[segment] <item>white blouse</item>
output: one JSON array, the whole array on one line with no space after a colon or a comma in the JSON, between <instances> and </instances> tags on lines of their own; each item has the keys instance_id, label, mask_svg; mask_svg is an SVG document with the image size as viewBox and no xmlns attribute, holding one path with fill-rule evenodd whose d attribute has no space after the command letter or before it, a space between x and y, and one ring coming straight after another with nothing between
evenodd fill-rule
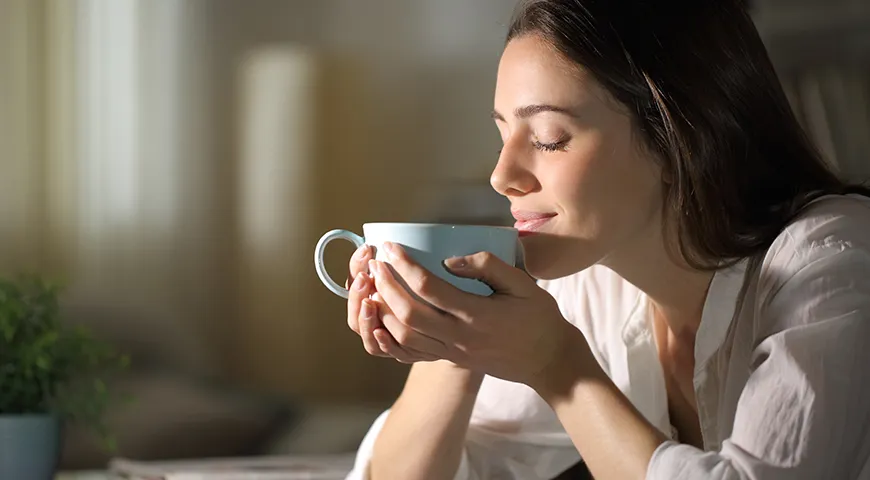
<instances>
[{"instance_id":1,"label":"white blouse","mask_svg":"<svg viewBox=\"0 0 870 480\"><path fill-rule=\"evenodd\" d=\"M748 261L716 273L710 286L696 340L694 385L704 444L703 450L669 440L657 449L648 467L647 480L718 479L870 479L870 200L859 196L828 196L816 201L776 239L757 268L748 268ZM654 426L670 434L666 387L651 328L647 296L606 267L594 266L572 276L540 284L557 299L564 316L585 334L598 361L619 388ZM551 479L581 459L551 408L530 387L486 376L477 399L456 480L499 479L535 480ZM389 411L377 419L360 446L354 470L347 479L364 479L375 440Z\"/></svg>"}]
</instances>

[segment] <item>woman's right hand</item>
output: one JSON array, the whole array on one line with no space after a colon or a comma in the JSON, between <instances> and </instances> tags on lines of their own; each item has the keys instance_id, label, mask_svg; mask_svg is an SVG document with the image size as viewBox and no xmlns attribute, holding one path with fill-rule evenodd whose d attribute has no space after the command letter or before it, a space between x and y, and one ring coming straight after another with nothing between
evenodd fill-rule
<instances>
[{"instance_id":1,"label":"woman's right hand","mask_svg":"<svg viewBox=\"0 0 870 480\"><path fill-rule=\"evenodd\" d=\"M379 328L385 330L379 319L377 314L369 311L374 305L370 297L375 294L374 283L368 272L368 261L374 258L372 247L364 244L354 252L349 263L347 318L348 327L361 337L366 351L371 355L385 357L389 356L380 348L374 334L374 330Z\"/></svg>"},{"instance_id":2,"label":"woman's right hand","mask_svg":"<svg viewBox=\"0 0 870 480\"><path fill-rule=\"evenodd\" d=\"M352 256L349 263L347 318L348 327L361 337L365 349L370 355L382 357L391 357L402 363L410 364L420 361L435 361L436 357L400 345L385 326L384 321L395 327L400 323L382 301L368 270L369 261L374 259L374 249L368 245L362 245Z\"/></svg>"}]
</instances>

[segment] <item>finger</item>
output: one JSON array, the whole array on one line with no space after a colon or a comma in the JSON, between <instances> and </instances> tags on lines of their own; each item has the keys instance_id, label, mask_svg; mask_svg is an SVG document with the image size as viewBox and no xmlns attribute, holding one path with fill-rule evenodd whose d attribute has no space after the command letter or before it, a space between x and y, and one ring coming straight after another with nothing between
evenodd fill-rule
<instances>
[{"instance_id":1,"label":"finger","mask_svg":"<svg viewBox=\"0 0 870 480\"><path fill-rule=\"evenodd\" d=\"M448 312L464 305L471 300L470 294L460 290L426 269L409 256L404 248L397 244L386 241L383 246L386 255L391 265L399 276L415 294L436 308Z\"/></svg>"},{"instance_id":2,"label":"finger","mask_svg":"<svg viewBox=\"0 0 870 480\"><path fill-rule=\"evenodd\" d=\"M396 344L409 352L418 356L434 356L439 357L447 352L447 347L444 342L411 328L401 321L397 317L386 302L377 303L380 320L387 333L392 337Z\"/></svg>"},{"instance_id":3,"label":"finger","mask_svg":"<svg viewBox=\"0 0 870 480\"><path fill-rule=\"evenodd\" d=\"M361 305L359 323L360 335L365 349L370 355L377 356L389 356L381 350L374 336L374 330L381 327L377 312L377 307L372 300L367 298L362 300Z\"/></svg>"},{"instance_id":4,"label":"finger","mask_svg":"<svg viewBox=\"0 0 870 480\"><path fill-rule=\"evenodd\" d=\"M368 261L373 258L373 251L371 246L364 244L355 251L349 262L349 275L345 285L347 289L356 278L360 272L368 272Z\"/></svg>"},{"instance_id":5,"label":"finger","mask_svg":"<svg viewBox=\"0 0 870 480\"><path fill-rule=\"evenodd\" d=\"M381 350L402 363L410 364L420 361L434 361L439 359L435 356L423 354L418 352L412 353L407 349L400 346L390 334L384 328L380 328L374 331L375 338Z\"/></svg>"},{"instance_id":6,"label":"finger","mask_svg":"<svg viewBox=\"0 0 870 480\"><path fill-rule=\"evenodd\" d=\"M359 322L361 304L362 300L370 296L374 287L372 279L365 272L359 272L348 290L347 311L347 322L349 328L360 335Z\"/></svg>"},{"instance_id":7,"label":"finger","mask_svg":"<svg viewBox=\"0 0 870 480\"><path fill-rule=\"evenodd\" d=\"M490 252L481 252L476 254L462 257L448 258L444 263L449 272L460 277L476 279L485 283L498 293L521 297L527 296L536 285L534 281L524 272L506 263Z\"/></svg>"},{"instance_id":8,"label":"finger","mask_svg":"<svg viewBox=\"0 0 870 480\"><path fill-rule=\"evenodd\" d=\"M376 290L370 297L376 306L380 324L373 332L376 339L380 336L386 335L393 341L384 343L392 344L394 350L399 349L404 352L404 356L423 359L430 358L435 358L430 355L419 351L412 348L399 345L388 329L384 326L385 322L395 326L398 321L390 310L379 293ZM379 340L379 345L382 351L387 352L383 348Z\"/></svg>"},{"instance_id":9,"label":"finger","mask_svg":"<svg viewBox=\"0 0 870 480\"><path fill-rule=\"evenodd\" d=\"M411 330L442 341L452 338L455 319L414 298L398 280L387 263L371 260L369 268L373 275L375 288L391 311L401 324ZM390 331L401 345L406 345L401 338L396 337L398 332Z\"/></svg>"}]
</instances>

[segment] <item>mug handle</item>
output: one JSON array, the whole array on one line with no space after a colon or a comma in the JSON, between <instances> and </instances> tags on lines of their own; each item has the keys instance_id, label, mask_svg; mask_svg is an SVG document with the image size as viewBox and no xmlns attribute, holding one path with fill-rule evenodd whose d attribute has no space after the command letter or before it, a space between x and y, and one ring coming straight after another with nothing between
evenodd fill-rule
<instances>
[{"instance_id":1,"label":"mug handle","mask_svg":"<svg viewBox=\"0 0 870 480\"><path fill-rule=\"evenodd\" d=\"M341 239L351 242L357 248L361 247L365 242L364 238L347 230L337 229L326 233L321 237L316 246L315 251L315 266L317 275L325 286L331 291L337 295L347 299L349 295L348 290L337 283L332 279L326 270L324 263L324 255L326 247L332 240Z\"/></svg>"}]
</instances>

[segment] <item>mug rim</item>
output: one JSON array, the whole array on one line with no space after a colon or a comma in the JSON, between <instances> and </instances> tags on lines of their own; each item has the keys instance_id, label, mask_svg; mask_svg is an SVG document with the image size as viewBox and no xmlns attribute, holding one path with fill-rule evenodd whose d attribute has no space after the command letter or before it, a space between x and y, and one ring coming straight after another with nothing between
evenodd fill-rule
<instances>
[{"instance_id":1,"label":"mug rim","mask_svg":"<svg viewBox=\"0 0 870 480\"><path fill-rule=\"evenodd\" d=\"M458 228L485 229L491 229L513 231L517 231L517 228L506 226L486 225L464 224L430 223L424 222L370 222L363 224L363 227L370 226L385 226L389 227L398 226L405 226L421 228L447 228L454 229Z\"/></svg>"}]
</instances>

